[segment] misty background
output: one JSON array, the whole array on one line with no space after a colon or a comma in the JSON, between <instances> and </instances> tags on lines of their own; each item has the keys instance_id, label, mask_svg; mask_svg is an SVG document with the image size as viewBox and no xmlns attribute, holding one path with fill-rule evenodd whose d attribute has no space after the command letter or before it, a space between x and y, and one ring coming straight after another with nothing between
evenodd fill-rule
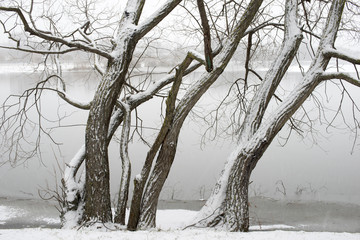
<instances>
[{"instance_id":1,"label":"misty background","mask_svg":"<svg viewBox=\"0 0 360 240\"><path fill-rule=\"evenodd\" d=\"M283 129L259 162L252 175L250 190L250 195L303 200L317 200L346 202L360 204L360 148L353 134L338 118L334 123L337 128L321 125L319 121L314 121L313 128L318 130L306 133L301 137L293 133L287 142L288 129ZM201 100L194 110L195 114L189 116L181 132L177 153L174 164L161 195L161 199L207 199L227 159L235 145L231 138L218 138L214 141L204 141L204 133L208 126L197 115L213 109L226 94L231 83L243 73L235 60L223 75ZM61 122L46 122L46 127L51 129L53 138L59 145L54 144L49 138L43 136L41 144L41 159L36 157L14 167L7 163L0 167L0 196L24 198L39 198L38 191L42 189L55 190L60 181L63 167L73 157L84 142L84 131L88 112L76 109L66 104L53 92L44 92L41 100L42 111L49 120L61 117ZM41 79L41 68L34 72L41 58L18 53L1 50L0 69L0 96L1 104L11 94L21 94ZM79 100L91 100L97 85L97 77L92 69L86 69L87 57L79 55L69 55L63 68L66 79L72 79L67 90ZM155 137L156 131L161 125L161 99L153 99L139 107L138 112L143 125L141 129L144 138L151 144ZM115 137L110 146L111 192L115 198L120 183L121 167L118 142ZM132 163L132 178L139 173L146 155L148 148L135 133L133 140L129 147L129 152ZM315 92L323 101L330 113L336 110L340 99L336 85L320 85ZM300 72L293 66L288 74L281 94L285 96L300 76ZM143 71L165 63L146 60L140 64ZM310 99L304 105L315 119L319 112ZM344 101L344 113L351 122L351 103ZM166 66L155 68L155 76L160 78ZM2 150L0 162L7 162L8 155ZM257 68L264 74L267 66L263 64ZM200 76L200 72L195 72L187 81ZM164 56L169 65L173 65L172 58ZM348 86L356 93L358 89ZM32 112L30 117L36 117L36 113ZM354 102L359 102L360 94L355 94L359 97ZM237 60L242 60L240 55Z\"/></svg>"},{"instance_id":2,"label":"misty background","mask_svg":"<svg viewBox=\"0 0 360 240\"><path fill-rule=\"evenodd\" d=\"M287 142L288 129L283 129L260 160L253 172L249 191L250 195L306 200L319 200L347 202L360 204L360 146L355 138L357 134L345 127L342 120L338 119L334 122L335 128L320 124L321 120L317 119L318 113L313 101L309 100L304 105L314 119L313 126L317 131L305 132L303 138L293 132ZM246 55L239 51L222 76L194 108L195 114L190 115L182 128L175 160L161 195L161 199L200 199L208 197L227 159L235 145L231 137L217 137L215 141L204 141L204 133L208 127L197 115L215 108L226 94L231 83L243 74L241 66ZM0 197L4 196L24 198L39 198L38 190L43 189L55 190L60 181L65 163L70 161L84 142L84 132L88 112L76 109L66 104L54 92L44 92L42 98L42 110L50 120L62 117L61 122L46 122L46 127L51 129L53 138L59 145L54 144L49 138L43 136L41 144L41 158L35 157L15 167L8 163L9 158L3 147L0 152L0 163L6 163L0 166ZM0 100L2 104L10 94L21 94L27 89L34 86L42 77L42 67L37 64L43 60L41 56L0 49ZM88 56L79 54L62 55L64 75L67 79L72 79L67 91L80 100L91 100L97 85L97 76L92 69L86 68L89 64ZM153 99L139 107L138 113L143 122L142 135L151 144L161 123L161 99ZM158 73L154 78L161 77L161 73L169 70L165 65L173 67L178 63L177 48L181 48L181 42L170 47L168 43L159 43L154 44L154 49L173 48L162 52L162 58L144 58L139 64L143 71L153 70ZM110 145L111 192L115 197L120 183L121 167L118 142L115 137ZM146 155L148 148L135 133L133 140L129 147L129 152L132 163L132 178L139 173ZM335 85L320 85L315 94L325 103L330 114L334 114L340 101L339 92ZM284 98L301 74L294 65L290 69L281 94ZM276 49L264 49L258 59L268 59L260 63L256 70L263 74L276 54ZM146 1L144 16L150 13L161 1ZM349 101L344 100L343 107L348 120L352 119L352 107ZM352 52L359 53L358 43L351 45L347 44L349 40L340 36L339 41L353 48ZM358 97L353 101L360 103L360 90L347 84L348 89L358 94L351 95ZM187 81L200 76L200 72L194 72ZM0 34L0 42L7 42L5 34ZM301 57L305 64L309 59L306 54ZM124 3L118 0L117 7L122 8ZM31 117L36 118L36 112L28 112ZM6 145L5 138L1 138L2 146ZM101 1L105 5L110 1Z\"/></svg>"}]
</instances>

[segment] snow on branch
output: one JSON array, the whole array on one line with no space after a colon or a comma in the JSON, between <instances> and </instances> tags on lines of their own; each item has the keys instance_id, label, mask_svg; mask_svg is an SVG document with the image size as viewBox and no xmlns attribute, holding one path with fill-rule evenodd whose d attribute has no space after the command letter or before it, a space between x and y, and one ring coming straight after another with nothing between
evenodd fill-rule
<instances>
[{"instance_id":1,"label":"snow on branch","mask_svg":"<svg viewBox=\"0 0 360 240\"><path fill-rule=\"evenodd\" d=\"M141 38L144 36L151 30L169 14L182 0L168 0L167 2L149 17L141 24L139 25L138 30L138 37Z\"/></svg>"},{"instance_id":2,"label":"snow on branch","mask_svg":"<svg viewBox=\"0 0 360 240\"><path fill-rule=\"evenodd\" d=\"M47 77L46 81L52 78L57 78L58 80L58 84L57 89L52 89L57 92L60 98L61 98L65 101L71 105L80 109L87 110L89 110L91 105L91 102L81 102L72 98L66 93L66 89L64 80L58 75L49 75L51 76Z\"/></svg>"},{"instance_id":3,"label":"snow on branch","mask_svg":"<svg viewBox=\"0 0 360 240\"><path fill-rule=\"evenodd\" d=\"M78 151L75 155L70 162L71 163L66 164L66 170L65 168L64 178L66 182L70 181L74 179L78 170L85 158L85 145L83 145Z\"/></svg>"},{"instance_id":4,"label":"snow on branch","mask_svg":"<svg viewBox=\"0 0 360 240\"><path fill-rule=\"evenodd\" d=\"M292 1L288 0L290 1L286 1L285 18L285 36L292 36L301 34L301 31L298 24L298 17L297 19L298 12L297 5L297 1Z\"/></svg>"},{"instance_id":5,"label":"snow on branch","mask_svg":"<svg viewBox=\"0 0 360 240\"><path fill-rule=\"evenodd\" d=\"M328 57L332 57L337 58L342 60L347 61L354 64L360 64L360 58L359 58L348 53L343 51L337 50L333 48L327 47L329 48L324 49L324 55Z\"/></svg>"},{"instance_id":6,"label":"snow on branch","mask_svg":"<svg viewBox=\"0 0 360 240\"><path fill-rule=\"evenodd\" d=\"M344 80L351 84L356 85L354 86L360 87L360 79L353 78L353 77L348 74L339 72L335 72L337 73L324 73L320 76L320 80L324 81L326 80L339 79Z\"/></svg>"},{"instance_id":7,"label":"snow on branch","mask_svg":"<svg viewBox=\"0 0 360 240\"><path fill-rule=\"evenodd\" d=\"M130 105L120 101L118 101L119 103L119 105L123 113L124 119L124 124L122 130L120 144L120 153L122 161L123 167L124 165L125 164L130 164L130 160L128 154L128 147L129 135L131 124L131 109Z\"/></svg>"},{"instance_id":8,"label":"snow on branch","mask_svg":"<svg viewBox=\"0 0 360 240\"><path fill-rule=\"evenodd\" d=\"M286 0L285 17L285 29L283 42L281 47L278 51L277 57L267 72L258 90L255 94L248 109L248 114L246 115L242 129L239 135L239 141L245 141L249 138L256 132L260 125L268 105L278 86L296 54L298 50L303 37L302 37L300 29L297 24L297 0ZM249 45L251 48L251 41L249 41ZM252 37L250 33L248 37Z\"/></svg>"},{"instance_id":9,"label":"snow on branch","mask_svg":"<svg viewBox=\"0 0 360 240\"><path fill-rule=\"evenodd\" d=\"M28 21L23 13L20 8L14 7L0 7L0 11L3 11L12 12L16 13L19 17L24 26L24 30L30 34L31 35L36 36L44 40L63 44L71 48L88 52L94 53L108 59L112 59L112 56L107 52L99 49L87 44L85 44L78 42L66 40L65 37L59 37L52 34L48 32L41 31L34 27L31 27Z\"/></svg>"},{"instance_id":10,"label":"snow on branch","mask_svg":"<svg viewBox=\"0 0 360 240\"><path fill-rule=\"evenodd\" d=\"M64 204L64 208L62 211L63 216L62 217L62 222L63 228L67 228L69 229L77 226L77 224L81 218L80 203L82 187L83 182L76 181L76 175L80 167L85 159L86 149L84 144L78 151L70 162L71 163L67 164L64 172L64 176L62 182L66 195Z\"/></svg>"},{"instance_id":11,"label":"snow on branch","mask_svg":"<svg viewBox=\"0 0 360 240\"><path fill-rule=\"evenodd\" d=\"M136 93L136 94L129 96L128 100L129 104L133 107L135 107L149 99L152 98L153 95L159 91L165 86L169 84L174 81L175 77L175 73L172 73L156 82L155 82L145 91ZM189 57L193 59L198 61L198 63L193 63L184 71L183 76L185 76L192 72L202 65L206 65L205 59L204 55L194 51L189 51L186 57L185 58ZM222 46L220 46L212 52L212 55L215 56L219 54L222 48Z\"/></svg>"},{"instance_id":12,"label":"snow on branch","mask_svg":"<svg viewBox=\"0 0 360 240\"><path fill-rule=\"evenodd\" d=\"M143 7L145 3L145 0L128 0L123 14L122 21L126 19L126 20L131 22L131 24L137 24L141 15Z\"/></svg>"},{"instance_id":13,"label":"snow on branch","mask_svg":"<svg viewBox=\"0 0 360 240\"><path fill-rule=\"evenodd\" d=\"M89 110L91 105L91 102L81 102L74 99L69 96L66 92L58 90L58 95L65 101L71 105L77 108L85 110Z\"/></svg>"}]
</instances>

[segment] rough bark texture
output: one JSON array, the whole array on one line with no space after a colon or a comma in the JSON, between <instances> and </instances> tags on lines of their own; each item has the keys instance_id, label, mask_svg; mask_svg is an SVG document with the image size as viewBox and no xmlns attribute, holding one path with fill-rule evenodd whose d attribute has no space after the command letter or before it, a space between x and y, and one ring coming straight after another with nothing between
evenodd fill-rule
<instances>
[{"instance_id":1,"label":"rough bark texture","mask_svg":"<svg viewBox=\"0 0 360 240\"><path fill-rule=\"evenodd\" d=\"M160 193L167 177L172 164L175 157L178 137L180 130L179 126L178 128L173 127L165 139L160 150L157 160L151 175L147 186L145 192L142 202L141 209L140 208L141 214L139 219L138 228L143 229L152 228L156 226L156 215L157 205Z\"/></svg>"},{"instance_id":2,"label":"rough bark texture","mask_svg":"<svg viewBox=\"0 0 360 240\"><path fill-rule=\"evenodd\" d=\"M108 132L111 115L125 80L126 73L130 63L136 43L136 41L131 33L123 36L119 36L120 42L114 47L114 53L121 53L111 62L109 62L106 74L103 77L95 94L89 113L87 124L85 140L86 146L86 179L85 196L84 221L88 222L93 221L108 222L112 221L110 198L108 151Z\"/></svg>"},{"instance_id":3,"label":"rough bark texture","mask_svg":"<svg viewBox=\"0 0 360 240\"><path fill-rule=\"evenodd\" d=\"M131 173L131 164L130 159L128 153L128 146L129 136L131 124L131 110L130 106L124 103L120 103L122 110L124 114L124 119L120 143L120 154L122 165L122 171L119 191L118 198L118 203L117 208L114 219L114 222L120 224L125 225L125 221L126 209L127 206L129 189Z\"/></svg>"},{"instance_id":4,"label":"rough bark texture","mask_svg":"<svg viewBox=\"0 0 360 240\"><path fill-rule=\"evenodd\" d=\"M225 200L223 205L224 211L223 223L225 223L227 228L231 231L240 231L247 232L249 229L249 213L248 190L249 183L251 174L257 163L271 142L265 141L261 141L259 145L251 152L241 152L237 159L236 163L231 170L227 187Z\"/></svg>"},{"instance_id":5,"label":"rough bark texture","mask_svg":"<svg viewBox=\"0 0 360 240\"><path fill-rule=\"evenodd\" d=\"M173 124L170 131L166 137L160 151L153 171L149 179L143 198L138 226L138 228L143 229L151 228L156 226L155 221L158 199L162 188L171 168L175 156L178 137L183 123L186 117L193 107L210 86L212 85L221 74L227 65L234 53L245 31L249 26L261 4L263 0L252 0L249 4L234 31L229 38L223 49L216 60L214 66L214 70L209 73L207 73L195 84L190 88L177 106Z\"/></svg>"},{"instance_id":6,"label":"rough bark texture","mask_svg":"<svg viewBox=\"0 0 360 240\"><path fill-rule=\"evenodd\" d=\"M86 131L86 175L84 219L87 222L93 221L108 222L112 221L110 196L108 152L108 148L107 139L110 117L125 77L125 72L119 76L109 74L105 75L95 95L89 114ZM111 71L117 72L116 66L112 66L113 70Z\"/></svg>"},{"instance_id":7,"label":"rough bark texture","mask_svg":"<svg viewBox=\"0 0 360 240\"><path fill-rule=\"evenodd\" d=\"M154 158L159 149L163 144L168 133L174 118L175 105L177 96L179 90L183 75L191 63L192 59L190 54L188 54L183 62L179 66L176 70L175 79L166 101L166 112L164 121L157 137L154 143L151 148L147 154L144 165L141 172L142 174L134 179L134 191L132 200L131 204L130 213L128 224L128 230L136 230L139 220L141 209L141 205L144 188L149 176Z\"/></svg>"},{"instance_id":8,"label":"rough bark texture","mask_svg":"<svg viewBox=\"0 0 360 240\"><path fill-rule=\"evenodd\" d=\"M110 197L108 151L108 133L110 121L115 104L120 94L133 54L135 48L139 38L134 27L137 25L145 2L145 0L129 0L119 24L118 32L115 38L112 55L113 59L109 60L107 69L98 87L90 109L87 124L85 140L86 148L86 180L85 195L84 218L85 222L95 221L106 222L112 221L112 217L110 201Z\"/></svg>"},{"instance_id":9,"label":"rough bark texture","mask_svg":"<svg viewBox=\"0 0 360 240\"><path fill-rule=\"evenodd\" d=\"M248 190L249 178L253 169L261 157L276 135L288 120L296 111L313 91L320 82L322 73L326 68L330 59L323 54L324 49L328 46L333 46L338 28L345 0L334 0L328 16L327 21L318 50L317 54L310 67L310 68L301 81L290 94L271 115L268 119L264 122L249 135L246 141L240 142L238 147L230 157L228 162L213 192L208 201L200 212L201 218L196 220L200 226L212 226L216 225L225 226L228 230L235 231L248 231L249 227L247 197L244 197Z\"/></svg>"}]
</instances>

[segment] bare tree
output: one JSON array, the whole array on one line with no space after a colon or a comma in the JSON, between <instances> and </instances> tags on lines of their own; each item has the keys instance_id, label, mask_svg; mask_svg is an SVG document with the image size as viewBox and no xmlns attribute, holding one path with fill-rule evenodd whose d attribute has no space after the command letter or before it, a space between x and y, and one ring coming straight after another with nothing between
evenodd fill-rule
<instances>
[{"instance_id":1,"label":"bare tree","mask_svg":"<svg viewBox=\"0 0 360 240\"><path fill-rule=\"evenodd\" d=\"M224 70L234 53L247 28L252 22L262 2L261 0L254 0L249 3L247 8L227 39L225 39L225 43L222 49L216 58L214 58L214 69L210 72L204 73L204 75L188 89L178 104L173 115L174 117L171 123L169 130L161 144L157 159L145 190L140 211L140 216L138 224L138 228L145 229L143 228L155 227L155 222L158 198L161 190L168 175L174 159L179 135L183 122L193 107L210 86L215 82Z\"/></svg>"},{"instance_id":2,"label":"bare tree","mask_svg":"<svg viewBox=\"0 0 360 240\"><path fill-rule=\"evenodd\" d=\"M359 79L342 72L331 73L325 72L331 58L337 58L353 64L358 64L359 60L350 54L336 50L335 42L341 21L342 14L346 0L332 0L330 9L326 10L325 3L321 4L324 14L327 13L327 17L322 26L322 35L316 35L316 30L312 29L310 35L319 39L316 52L309 68L304 74L301 80L285 100L284 98L266 119L264 115L265 111L272 111L268 109L270 99L274 96L275 91L292 61L299 49L299 45L303 37L303 33L309 33L309 31L298 26L298 2L294 0L286 1L284 25L285 31L282 46L278 52L277 56L254 95L245 115L238 136L238 145L229 158L211 196L194 221L201 226L223 226L232 231L248 231L249 227L248 192L249 181L252 171L269 145L280 130L320 83L332 79L342 79L356 86L360 86ZM316 44L311 44L312 48Z\"/></svg>"},{"instance_id":3,"label":"bare tree","mask_svg":"<svg viewBox=\"0 0 360 240\"><path fill-rule=\"evenodd\" d=\"M10 47L18 50L47 55L51 54L56 55L76 51L83 51L95 55L94 65L101 75L101 80L93 99L88 104L78 104L66 94L65 87L56 90L62 98L74 106L90 110L86 127L85 145L68 165L63 182L65 186L69 208L64 211L75 210L83 206L83 214L78 215L79 221L88 222L98 221L103 222L112 222L110 199L108 152L108 145L112 135L122 120L122 116L126 115L126 123L130 122L127 110L131 110L126 104L118 101L125 83L133 53L138 42L150 31L156 26L179 4L180 0L167 1L150 17L139 24L139 20L145 3L145 0L129 0L123 11L121 19L116 22L116 34L107 41L107 45L103 47L103 37L98 35L98 29L93 29L91 20L87 15L91 8L87 8L91 1L84 1L85 5L80 7L87 19L83 25L78 23L74 30L68 33L60 32L61 28L55 25L60 25L57 15L46 15L45 10L39 18L34 12L34 8L38 6L35 1L31 1L28 6L22 6L16 2L2 3L0 9L4 14L9 13L7 19L2 22L5 33L17 43L16 47ZM123 159L124 173L129 173L127 162L127 150L124 143L128 132L124 130L121 147L121 155ZM85 184L83 190L75 179L77 171L85 159ZM21 41L14 36L13 26L21 28L23 35L27 39L24 47ZM113 126L111 118L117 107L126 113L121 115L121 120ZM102 70L98 63L99 57L106 61L106 69ZM129 176L124 174L121 185L128 186ZM33 38L40 39L42 44L28 44ZM121 199L126 202L128 194L124 193ZM42 45L49 49L42 50ZM46 24L51 25L46 30Z\"/></svg>"},{"instance_id":4,"label":"bare tree","mask_svg":"<svg viewBox=\"0 0 360 240\"><path fill-rule=\"evenodd\" d=\"M335 49L334 44L346 0L333 0L330 9L328 3L319 3L321 14L312 16L314 10L309 11L302 1L288 0L283 4L286 14L273 16L265 12L275 1L270 1L262 8L263 0L240 1L196 1L195 8L199 14L195 16L188 6L183 6L192 17L200 40L195 43L203 49L204 55L188 48L179 64L159 80L142 82L134 85L131 78L134 74L132 67L138 63L134 56L140 41L180 4L182 0L168 0L148 18L139 20L146 0L128 0L120 15L118 10L109 15L111 20L105 25L99 20L103 19L93 12L95 2L91 0L74 1L70 12L78 12L69 18L79 22L65 27L61 25L62 18L48 6L32 1L26 6L13 1L0 3L1 23L4 31L16 44L2 47L46 56L45 62L52 60L48 76L31 91L20 97L26 100L31 93L39 99L38 92L45 90L55 91L64 101L75 107L89 111L86 127L85 143L66 166L62 181L65 197L62 215L63 226L74 227L73 220L78 224L104 223L113 221L111 210L109 172L108 147L114 133L121 125L120 144L120 154L122 170L118 200L114 221L125 225L125 213L131 176L131 162L129 158L128 149L133 112L137 107L160 93L166 101L165 115L160 129L148 152L141 173L134 178L134 191L127 228L133 230L155 227L157 205L160 194L174 161L179 135L185 120L199 100L224 71L245 36L245 75L242 86L237 85L241 99L250 103L242 110L241 126L236 134L238 146L231 155L210 198L196 219L196 224L203 226L224 226L233 231L249 231L248 189L251 172L276 135L318 85L322 82L332 79L342 79L359 87L359 79L341 72L331 73L325 72L331 57L358 65L360 59ZM92 66L99 74L99 84L92 100L83 104L68 94L60 63L61 56L77 51L86 52L90 57ZM270 111L269 105L294 58L305 35L308 39L308 48L313 57L312 63L295 89L286 99L279 99L279 104L266 119L264 114ZM281 45L271 67L263 79L251 67L252 55L265 37L272 34L265 29L275 30L275 39L284 31ZM184 78L203 64L206 71L190 85L184 85ZM261 81L252 94L248 94L250 73L256 75ZM17 104L21 109L15 114L3 119L3 123L26 115L27 105ZM17 128L20 139L24 121ZM139 52L140 58L148 47L143 47ZM80 174L79 169L85 163L85 171ZM211 48L214 43L218 44L215 51ZM305 22L303 27L298 26L299 21ZM35 7L41 7L42 11L36 12ZM179 93L183 89L182 97L178 100ZM52 6L59 6L56 1ZM192 4L191 0L184 4ZM100 14L108 14L102 10ZM321 28L323 33L317 34ZM55 70L50 70L54 64Z\"/></svg>"}]
</instances>

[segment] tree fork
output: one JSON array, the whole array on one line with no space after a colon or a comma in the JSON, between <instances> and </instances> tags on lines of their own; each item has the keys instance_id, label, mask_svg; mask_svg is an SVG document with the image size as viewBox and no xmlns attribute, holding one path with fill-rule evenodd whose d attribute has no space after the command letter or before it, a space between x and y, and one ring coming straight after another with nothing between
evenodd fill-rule
<instances>
[{"instance_id":1,"label":"tree fork","mask_svg":"<svg viewBox=\"0 0 360 240\"><path fill-rule=\"evenodd\" d=\"M134 178L134 188L132 201L131 203L130 214L127 228L132 231L136 230L138 225L141 208L141 204L144 188L149 176L152 164L156 154L163 143L170 128L174 118L175 104L177 96L179 90L183 75L185 71L189 66L193 59L189 53L182 63L175 69L176 71L175 79L166 101L166 111L165 118L159 133L154 143L151 148L147 154L144 165L141 172L141 175Z\"/></svg>"}]
</instances>

